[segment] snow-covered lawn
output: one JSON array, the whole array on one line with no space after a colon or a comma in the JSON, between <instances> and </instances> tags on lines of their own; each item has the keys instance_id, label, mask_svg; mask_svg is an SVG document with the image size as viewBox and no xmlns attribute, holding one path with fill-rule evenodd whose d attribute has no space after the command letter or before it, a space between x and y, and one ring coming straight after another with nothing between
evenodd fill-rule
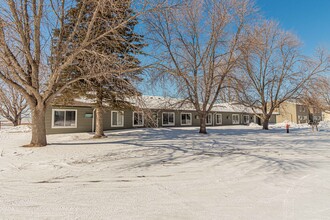
<instances>
[{"instance_id":1,"label":"snow-covered lawn","mask_svg":"<svg viewBox=\"0 0 330 220\"><path fill-rule=\"evenodd\" d=\"M0 219L254 219L330 219L330 129L325 123L319 132L313 132L306 126L294 127L287 135L282 125L276 125L269 131L263 131L255 126L229 126L208 128L209 134L201 135L197 133L198 128L140 129L108 132L108 139L92 140L90 134L48 135L49 147L35 149L19 147L29 142L30 134L25 128L0 131Z\"/></svg>"}]
</instances>

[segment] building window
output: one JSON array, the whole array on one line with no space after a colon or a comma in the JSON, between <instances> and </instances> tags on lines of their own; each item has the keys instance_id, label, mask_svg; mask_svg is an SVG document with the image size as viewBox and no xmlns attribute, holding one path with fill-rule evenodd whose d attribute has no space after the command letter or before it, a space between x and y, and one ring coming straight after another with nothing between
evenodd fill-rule
<instances>
[{"instance_id":1,"label":"building window","mask_svg":"<svg viewBox=\"0 0 330 220\"><path fill-rule=\"evenodd\" d=\"M181 125L192 125L192 114L190 113L181 113Z\"/></svg>"},{"instance_id":2,"label":"building window","mask_svg":"<svg viewBox=\"0 0 330 220\"><path fill-rule=\"evenodd\" d=\"M133 112L133 126L137 127L142 126L144 126L144 116L143 112Z\"/></svg>"},{"instance_id":3,"label":"building window","mask_svg":"<svg viewBox=\"0 0 330 220\"><path fill-rule=\"evenodd\" d=\"M210 113L208 113L206 119L206 125L212 125L212 114Z\"/></svg>"},{"instance_id":4,"label":"building window","mask_svg":"<svg viewBox=\"0 0 330 220\"><path fill-rule=\"evenodd\" d=\"M243 118L243 123L245 124L249 124L249 116L248 115L244 115Z\"/></svg>"},{"instance_id":5,"label":"building window","mask_svg":"<svg viewBox=\"0 0 330 220\"><path fill-rule=\"evenodd\" d=\"M239 124L239 115L237 114L233 114L232 117L232 124Z\"/></svg>"},{"instance_id":6,"label":"building window","mask_svg":"<svg viewBox=\"0 0 330 220\"><path fill-rule=\"evenodd\" d=\"M215 121L216 119L216 124L219 125L223 124L222 123L222 114L216 114Z\"/></svg>"},{"instance_id":7,"label":"building window","mask_svg":"<svg viewBox=\"0 0 330 220\"><path fill-rule=\"evenodd\" d=\"M317 121L318 120L318 116L313 116L313 121Z\"/></svg>"},{"instance_id":8,"label":"building window","mask_svg":"<svg viewBox=\"0 0 330 220\"><path fill-rule=\"evenodd\" d=\"M162 125L165 126L171 126L175 125L175 120L174 122L175 118L174 120L175 115L174 112L163 112L162 115Z\"/></svg>"},{"instance_id":9,"label":"building window","mask_svg":"<svg viewBox=\"0 0 330 220\"><path fill-rule=\"evenodd\" d=\"M53 109L52 112L52 128L77 128L77 110L61 109Z\"/></svg>"},{"instance_id":10,"label":"building window","mask_svg":"<svg viewBox=\"0 0 330 220\"><path fill-rule=\"evenodd\" d=\"M114 127L123 127L124 125L124 112L122 111L111 111L111 126Z\"/></svg>"}]
</instances>

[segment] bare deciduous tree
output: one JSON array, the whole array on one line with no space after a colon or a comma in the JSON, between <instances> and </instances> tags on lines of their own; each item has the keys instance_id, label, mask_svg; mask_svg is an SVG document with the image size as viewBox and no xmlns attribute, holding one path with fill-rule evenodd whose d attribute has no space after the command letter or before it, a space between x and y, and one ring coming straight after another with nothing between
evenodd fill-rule
<instances>
[{"instance_id":1,"label":"bare deciduous tree","mask_svg":"<svg viewBox=\"0 0 330 220\"><path fill-rule=\"evenodd\" d=\"M261 118L263 121L263 129L268 129L269 120L275 110L284 102L289 100L298 98L302 92L305 85L317 75L329 69L329 57L322 51L318 52L318 57L314 59L307 58L303 56L300 50L300 42L293 34L284 31L280 29L277 23L267 21L254 27L249 31L244 43L240 49L242 56L240 68L236 72L237 83L235 90L237 93L237 101L242 104L255 110L260 110L262 113Z\"/></svg>"},{"instance_id":2,"label":"bare deciduous tree","mask_svg":"<svg viewBox=\"0 0 330 220\"><path fill-rule=\"evenodd\" d=\"M105 69L99 66L92 66L108 62L113 62L112 55L100 53L97 47L93 46L95 42L113 43L110 39L119 39L125 41L118 33L118 29L125 25L132 19L134 19L149 9L157 7L149 2L143 1L134 3L138 12L124 19L119 19L116 23L112 23L104 19L102 15L120 9L118 5L123 3L121 1L109 0L81 0L81 11L88 5L92 3L96 6L92 10L90 19L86 20L82 13L77 12L77 20L70 28L70 33L67 37L65 18L67 11L74 7L76 1L68 0L35 0L31 1L25 0L2 0L0 7L0 62L4 63L11 74L1 71L0 74L0 79L17 90L24 96L28 103L31 110L32 118L32 139L29 146L47 146L45 122L45 115L47 107L52 103L55 97L66 89L69 85L82 79L97 77L100 75L115 73L119 74L123 72L136 71L136 69L122 69L119 67L111 71ZM84 74L78 74L62 80L68 76L64 74L67 68L75 64L75 60L82 57L89 58L100 61L95 64L90 64L90 70L96 69L101 70L95 73L91 71ZM98 23L104 23L103 28L97 31L93 31ZM54 39L56 35L56 46L53 45ZM81 27L86 29L81 33ZM128 2L133 5L133 0ZM54 34L54 30L59 31ZM78 40L80 44L75 44Z\"/></svg>"},{"instance_id":3,"label":"bare deciduous tree","mask_svg":"<svg viewBox=\"0 0 330 220\"><path fill-rule=\"evenodd\" d=\"M316 108L322 110L330 110L330 78L325 76L319 76L309 82L305 87L304 91L301 98L300 97L301 102L302 102L308 106Z\"/></svg>"},{"instance_id":4,"label":"bare deciduous tree","mask_svg":"<svg viewBox=\"0 0 330 220\"><path fill-rule=\"evenodd\" d=\"M238 56L238 49L243 31L248 19L254 12L254 8L250 1L246 0L229 0L225 1L211 0L191 0L187 1L180 1L179 5L173 9L150 14L147 20L149 37L155 47L153 51L158 62L157 69L158 73L156 78L162 80L176 90L175 93L186 102L190 102L196 110L200 119L200 133L206 133L206 121L207 113L211 110L213 105L219 100L219 95L226 77L231 74L235 67Z\"/></svg>"},{"instance_id":5,"label":"bare deciduous tree","mask_svg":"<svg viewBox=\"0 0 330 220\"><path fill-rule=\"evenodd\" d=\"M5 85L0 84L0 115L10 121L15 126L21 125L22 117L26 116L28 113L28 107L24 97L18 92L14 89Z\"/></svg>"}]
</instances>

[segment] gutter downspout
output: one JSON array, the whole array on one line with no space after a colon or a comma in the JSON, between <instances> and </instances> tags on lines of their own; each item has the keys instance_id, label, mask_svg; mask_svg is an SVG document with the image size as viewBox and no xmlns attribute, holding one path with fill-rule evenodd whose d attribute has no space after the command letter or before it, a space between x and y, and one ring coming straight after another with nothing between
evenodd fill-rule
<instances>
[{"instance_id":1,"label":"gutter downspout","mask_svg":"<svg viewBox=\"0 0 330 220\"><path fill-rule=\"evenodd\" d=\"M93 111L92 116L93 114L92 119L92 132L95 132L95 124L94 126L95 120L95 114L96 108L94 108Z\"/></svg>"}]
</instances>

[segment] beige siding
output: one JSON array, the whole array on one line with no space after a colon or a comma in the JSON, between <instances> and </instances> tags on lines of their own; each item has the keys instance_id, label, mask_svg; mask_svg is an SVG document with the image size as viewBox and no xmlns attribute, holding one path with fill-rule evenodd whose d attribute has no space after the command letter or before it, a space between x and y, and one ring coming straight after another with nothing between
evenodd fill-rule
<instances>
[{"instance_id":1,"label":"beige siding","mask_svg":"<svg viewBox=\"0 0 330 220\"><path fill-rule=\"evenodd\" d=\"M292 103L282 103L279 109L279 115L276 116L276 122L278 123L282 123L282 122L287 120L288 121L295 122L293 123L298 123L297 112L296 104Z\"/></svg>"},{"instance_id":2,"label":"beige siding","mask_svg":"<svg viewBox=\"0 0 330 220\"><path fill-rule=\"evenodd\" d=\"M323 112L322 115L324 121L330 121L330 112Z\"/></svg>"},{"instance_id":3,"label":"beige siding","mask_svg":"<svg viewBox=\"0 0 330 220\"><path fill-rule=\"evenodd\" d=\"M307 106L299 104L293 103L283 103L280 108L279 111L279 115L276 116L276 122L282 122L286 120L291 121L295 123L308 123L313 115L317 116L321 116L321 112L314 113L313 110L309 109Z\"/></svg>"}]
</instances>

